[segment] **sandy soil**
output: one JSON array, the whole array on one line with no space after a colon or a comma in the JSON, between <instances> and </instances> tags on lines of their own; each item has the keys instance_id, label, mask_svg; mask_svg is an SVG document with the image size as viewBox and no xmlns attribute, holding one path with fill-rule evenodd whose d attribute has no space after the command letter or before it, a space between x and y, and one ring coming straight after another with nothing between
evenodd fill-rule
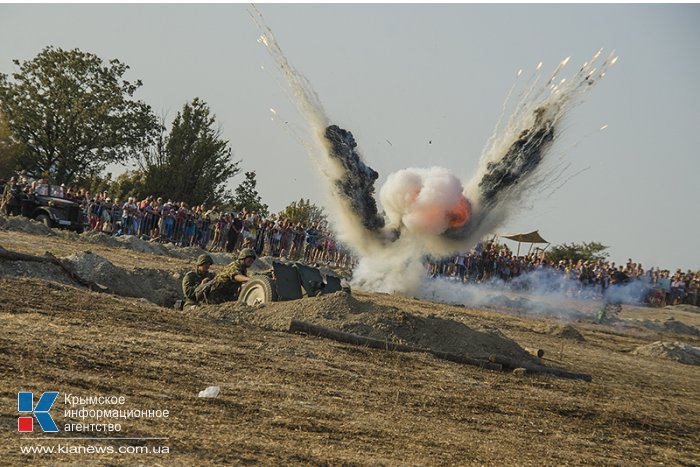
<instances>
[{"instance_id":1,"label":"sandy soil","mask_svg":"<svg viewBox=\"0 0 700 467\"><path fill-rule=\"evenodd\" d=\"M414 465L451 464L528 465L697 465L700 461L700 366L678 362L661 352L643 354L635 350L662 341L700 348L700 338L692 333L700 324L699 313L677 309L625 308L615 326L583 322L567 323L500 312L495 309L471 309L382 294L360 292L277 304L251 309L228 304L182 313L135 297L86 291L72 283L60 270L29 271L28 265L0 260L0 464L139 465L289 464ZM524 348L543 348L545 364L593 375L592 383L537 374L521 376L448 362L424 353L402 353L374 350L286 332L286 323L294 316L343 330L420 345L478 354L498 350L517 355ZM17 391L41 392L51 390L61 392L51 412L59 427L82 420L65 416L65 396L124 396L126 409L168 409L170 417L122 419L120 432L81 433L61 431L53 437L37 429L31 434L17 432ZM39 255L48 250L63 258L89 250L129 274L139 268L159 270L162 278L188 269L188 260L81 241L73 238L0 229L0 245L9 250ZM170 454L23 454L22 446L81 446L169 446ZM199 398L197 393L214 384L222 390L216 399ZM156 440L107 440L113 436L168 438ZM670 317L685 328L662 326ZM83 423L116 422L89 418ZM659 325L645 327L644 319Z\"/></svg>"}]
</instances>

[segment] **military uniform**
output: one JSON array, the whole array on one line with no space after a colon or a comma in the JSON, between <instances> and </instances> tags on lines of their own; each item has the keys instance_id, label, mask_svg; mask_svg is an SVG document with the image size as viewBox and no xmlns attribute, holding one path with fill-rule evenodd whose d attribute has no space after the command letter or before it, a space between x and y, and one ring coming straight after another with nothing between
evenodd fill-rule
<instances>
[{"instance_id":1,"label":"military uniform","mask_svg":"<svg viewBox=\"0 0 700 467\"><path fill-rule=\"evenodd\" d=\"M247 269L242 260L237 260L224 267L224 269L217 274L207 296L208 303L222 303L228 301L232 301L237 299L240 292L240 288L244 284L234 279L236 275L247 275Z\"/></svg>"},{"instance_id":2,"label":"military uniform","mask_svg":"<svg viewBox=\"0 0 700 467\"><path fill-rule=\"evenodd\" d=\"M2 197L2 203L4 210L7 215L20 215L21 211L21 204L20 197L21 190L18 184L14 183L14 178L9 183L5 185Z\"/></svg>"},{"instance_id":3,"label":"military uniform","mask_svg":"<svg viewBox=\"0 0 700 467\"><path fill-rule=\"evenodd\" d=\"M204 300L203 292L197 292L196 289L202 282L205 279L213 280L215 278L215 274L211 272L208 272L204 274L200 274L196 269L187 273L183 278L182 285L182 289L185 299L185 306L195 305Z\"/></svg>"}]
</instances>

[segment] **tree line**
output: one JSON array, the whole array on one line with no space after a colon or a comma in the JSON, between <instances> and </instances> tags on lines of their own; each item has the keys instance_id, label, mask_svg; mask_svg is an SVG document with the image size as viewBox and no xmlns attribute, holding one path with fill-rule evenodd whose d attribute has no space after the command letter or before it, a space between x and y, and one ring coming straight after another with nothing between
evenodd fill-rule
<instances>
[{"instance_id":1,"label":"tree line","mask_svg":"<svg viewBox=\"0 0 700 467\"><path fill-rule=\"evenodd\" d=\"M8 74L0 73L0 176L24 169L32 178L48 178L52 183L85 186L94 192L115 186L134 193L150 194L175 200L185 200L192 204L223 204L235 202L234 196L226 187L227 181L240 172L240 160L235 160L228 141L222 138L216 119L206 102L196 97L185 103L167 128L163 118L158 118L148 104L133 97L142 84L140 80L130 82L123 77L130 67L115 58L106 62L98 56L77 49L65 50L50 46L45 48L33 59L26 61L12 60L18 71ZM130 163L138 167L112 180L112 175L102 173L110 163ZM244 183L254 185L255 172L248 172Z\"/></svg>"}]
</instances>

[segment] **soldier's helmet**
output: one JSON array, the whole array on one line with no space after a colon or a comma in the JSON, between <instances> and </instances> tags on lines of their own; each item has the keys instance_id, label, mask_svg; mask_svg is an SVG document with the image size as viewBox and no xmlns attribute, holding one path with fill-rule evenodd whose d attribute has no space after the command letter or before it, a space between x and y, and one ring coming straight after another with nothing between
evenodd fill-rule
<instances>
[{"instance_id":1,"label":"soldier's helmet","mask_svg":"<svg viewBox=\"0 0 700 467\"><path fill-rule=\"evenodd\" d=\"M206 264L211 265L213 264L213 260L210 255L206 254L203 254L198 257L196 265L199 266L204 265Z\"/></svg>"},{"instance_id":2,"label":"soldier's helmet","mask_svg":"<svg viewBox=\"0 0 700 467\"><path fill-rule=\"evenodd\" d=\"M243 248L240 252L238 256L238 260L243 260L248 257L257 258L257 256L255 252L252 248Z\"/></svg>"}]
</instances>

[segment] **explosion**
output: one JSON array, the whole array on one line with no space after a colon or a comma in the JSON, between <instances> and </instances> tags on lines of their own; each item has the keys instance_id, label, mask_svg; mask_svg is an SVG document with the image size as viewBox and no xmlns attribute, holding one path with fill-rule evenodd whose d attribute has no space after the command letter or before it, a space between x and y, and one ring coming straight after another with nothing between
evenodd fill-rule
<instances>
[{"instance_id":1,"label":"explosion","mask_svg":"<svg viewBox=\"0 0 700 467\"><path fill-rule=\"evenodd\" d=\"M404 169L389 175L380 192L380 201L385 210L385 214L391 227L400 230L404 228L410 231L436 235L444 233L447 229L460 227L464 225L469 218L470 209L468 200L463 196L463 187L461 181L444 168L433 167L428 169Z\"/></svg>"},{"instance_id":2,"label":"explosion","mask_svg":"<svg viewBox=\"0 0 700 467\"><path fill-rule=\"evenodd\" d=\"M331 213L339 239L360 256L360 263L354 274L354 282L361 287L375 291L408 293L417 289L425 276L423 260L426 256L445 256L470 249L486 234L490 233L505 220L537 182L535 177L558 135L562 117L575 104L577 98L605 76L607 69L618 60L612 53L597 67L602 49L571 78L558 80L558 75L569 62L569 57L561 61L543 86L536 87L541 77L542 62L537 65L535 77L517 104L504 129L499 132L497 127L481 157L477 174L465 184L447 169L439 167L402 169L389 175L379 194L383 214L379 213L376 201L374 183L380 175L365 163L351 132L330 123L317 96L304 76L291 66L256 9L254 18L263 33L259 40L268 50L287 80L295 103L317 135L317 142L326 152L325 164L321 171L328 181L336 206Z\"/></svg>"}]
</instances>

